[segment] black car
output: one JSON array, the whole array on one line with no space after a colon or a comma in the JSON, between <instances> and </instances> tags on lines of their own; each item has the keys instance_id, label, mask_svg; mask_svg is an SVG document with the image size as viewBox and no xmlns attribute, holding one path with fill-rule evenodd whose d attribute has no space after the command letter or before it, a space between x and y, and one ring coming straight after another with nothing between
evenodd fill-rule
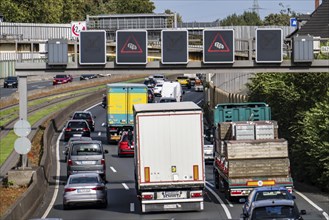
<instances>
[{"instance_id":1,"label":"black car","mask_svg":"<svg viewBox=\"0 0 329 220\"><path fill-rule=\"evenodd\" d=\"M18 78L15 76L8 76L4 81L4 88L10 88L8 87L17 88L18 86Z\"/></svg>"},{"instance_id":2,"label":"black car","mask_svg":"<svg viewBox=\"0 0 329 220\"><path fill-rule=\"evenodd\" d=\"M64 141L66 141L66 142L72 137L90 137L91 131L88 124L86 120L82 120L80 119L78 120L70 120L68 121L64 130Z\"/></svg>"},{"instance_id":3,"label":"black car","mask_svg":"<svg viewBox=\"0 0 329 220\"><path fill-rule=\"evenodd\" d=\"M94 118L96 118L96 117L95 115L94 117L90 111L78 111L74 112L74 113L72 117L72 119L80 119L85 120L87 121L89 126L92 132L93 130L94 132L95 126Z\"/></svg>"},{"instance_id":4,"label":"black car","mask_svg":"<svg viewBox=\"0 0 329 220\"><path fill-rule=\"evenodd\" d=\"M145 78L144 83L148 88L154 88L157 82L154 78Z\"/></svg>"},{"instance_id":5,"label":"black car","mask_svg":"<svg viewBox=\"0 0 329 220\"><path fill-rule=\"evenodd\" d=\"M80 80L87 80L97 78L97 75L95 74L84 74L80 76Z\"/></svg>"},{"instance_id":6,"label":"black car","mask_svg":"<svg viewBox=\"0 0 329 220\"><path fill-rule=\"evenodd\" d=\"M153 103L155 100L155 95L153 89L149 88L148 89L148 103Z\"/></svg>"}]
</instances>

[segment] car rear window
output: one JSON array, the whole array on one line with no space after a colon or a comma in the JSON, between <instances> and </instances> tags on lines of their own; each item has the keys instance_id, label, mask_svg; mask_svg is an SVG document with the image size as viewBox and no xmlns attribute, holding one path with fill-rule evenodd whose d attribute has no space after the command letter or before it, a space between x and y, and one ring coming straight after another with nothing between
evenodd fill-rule
<instances>
[{"instance_id":1,"label":"car rear window","mask_svg":"<svg viewBox=\"0 0 329 220\"><path fill-rule=\"evenodd\" d=\"M296 215L294 207L290 206L265 206L267 207L263 207L255 208L252 215L252 220L274 219L280 218L285 219L294 219L295 215Z\"/></svg>"},{"instance_id":2,"label":"car rear window","mask_svg":"<svg viewBox=\"0 0 329 220\"><path fill-rule=\"evenodd\" d=\"M84 144L78 143L75 144L73 143L71 154L72 155L78 156L79 155L98 155L102 154L101 146L99 144L95 144L93 143L89 144L83 143Z\"/></svg>"},{"instance_id":3,"label":"car rear window","mask_svg":"<svg viewBox=\"0 0 329 220\"><path fill-rule=\"evenodd\" d=\"M91 115L87 113L76 113L75 115L74 113L73 119L90 119L91 117Z\"/></svg>"},{"instance_id":4,"label":"car rear window","mask_svg":"<svg viewBox=\"0 0 329 220\"><path fill-rule=\"evenodd\" d=\"M290 192L278 190L274 190L272 191L261 191L257 193L255 197L255 201L263 200L274 199L290 199L290 195L288 193Z\"/></svg>"},{"instance_id":5,"label":"car rear window","mask_svg":"<svg viewBox=\"0 0 329 220\"><path fill-rule=\"evenodd\" d=\"M67 78L67 76L65 75L56 75L55 78Z\"/></svg>"},{"instance_id":6,"label":"car rear window","mask_svg":"<svg viewBox=\"0 0 329 220\"><path fill-rule=\"evenodd\" d=\"M85 121L80 121L82 122L69 122L68 125L69 128L87 128L87 125Z\"/></svg>"},{"instance_id":7,"label":"car rear window","mask_svg":"<svg viewBox=\"0 0 329 220\"><path fill-rule=\"evenodd\" d=\"M93 183L98 183L98 178L96 176L92 177L83 177L79 176L81 177L75 177L71 178L70 183L71 184L78 184Z\"/></svg>"}]
</instances>

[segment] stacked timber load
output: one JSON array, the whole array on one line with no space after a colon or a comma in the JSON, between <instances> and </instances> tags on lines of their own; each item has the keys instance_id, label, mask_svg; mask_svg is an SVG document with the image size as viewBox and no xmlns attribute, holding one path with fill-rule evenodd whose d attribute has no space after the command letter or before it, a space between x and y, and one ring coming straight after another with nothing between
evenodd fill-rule
<instances>
[{"instance_id":1,"label":"stacked timber load","mask_svg":"<svg viewBox=\"0 0 329 220\"><path fill-rule=\"evenodd\" d=\"M237 122L224 122L218 124L216 134L216 153L220 163L223 163L227 169L227 175L232 178L250 178L264 176L289 176L288 142L284 139L278 139L278 126L276 121L239 121Z\"/></svg>"}]
</instances>

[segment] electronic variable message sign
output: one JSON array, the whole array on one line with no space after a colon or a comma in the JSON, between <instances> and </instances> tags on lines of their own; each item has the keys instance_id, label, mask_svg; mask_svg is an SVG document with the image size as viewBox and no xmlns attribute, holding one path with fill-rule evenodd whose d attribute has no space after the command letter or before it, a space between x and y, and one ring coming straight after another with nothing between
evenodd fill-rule
<instances>
[{"instance_id":1,"label":"electronic variable message sign","mask_svg":"<svg viewBox=\"0 0 329 220\"><path fill-rule=\"evenodd\" d=\"M232 29L224 29L220 30L204 30L203 33L203 62L206 63L233 63L234 61L234 50L235 52L234 43L234 30Z\"/></svg>"},{"instance_id":2,"label":"electronic variable message sign","mask_svg":"<svg viewBox=\"0 0 329 220\"><path fill-rule=\"evenodd\" d=\"M146 64L147 62L147 31L145 30L118 30L116 33L116 63L119 64Z\"/></svg>"},{"instance_id":3,"label":"electronic variable message sign","mask_svg":"<svg viewBox=\"0 0 329 220\"><path fill-rule=\"evenodd\" d=\"M188 31L184 29L185 30L162 30L161 35L161 53L162 57L161 60L162 64L187 64L188 62Z\"/></svg>"}]
</instances>

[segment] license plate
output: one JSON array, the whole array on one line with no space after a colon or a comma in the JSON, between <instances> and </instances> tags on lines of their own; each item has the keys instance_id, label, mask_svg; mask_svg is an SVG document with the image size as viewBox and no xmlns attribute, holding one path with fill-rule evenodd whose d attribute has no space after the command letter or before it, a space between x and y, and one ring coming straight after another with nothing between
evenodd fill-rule
<instances>
[{"instance_id":1,"label":"license plate","mask_svg":"<svg viewBox=\"0 0 329 220\"><path fill-rule=\"evenodd\" d=\"M74 137L81 137L83 135L81 134L73 134Z\"/></svg>"},{"instance_id":2,"label":"license plate","mask_svg":"<svg viewBox=\"0 0 329 220\"><path fill-rule=\"evenodd\" d=\"M165 191L163 192L158 192L157 194L157 198L162 199L166 199L181 198L187 198L186 193L187 192L181 191L171 191L167 192Z\"/></svg>"},{"instance_id":3,"label":"license plate","mask_svg":"<svg viewBox=\"0 0 329 220\"><path fill-rule=\"evenodd\" d=\"M81 161L82 164L88 165L95 164L95 161Z\"/></svg>"},{"instance_id":4,"label":"license plate","mask_svg":"<svg viewBox=\"0 0 329 220\"><path fill-rule=\"evenodd\" d=\"M175 204L165 204L164 207L166 209L173 209L177 208L177 205Z\"/></svg>"},{"instance_id":5,"label":"license plate","mask_svg":"<svg viewBox=\"0 0 329 220\"><path fill-rule=\"evenodd\" d=\"M90 192L90 189L77 189L78 194L79 193L83 193Z\"/></svg>"},{"instance_id":6,"label":"license plate","mask_svg":"<svg viewBox=\"0 0 329 220\"><path fill-rule=\"evenodd\" d=\"M115 140L119 140L120 138L120 136L111 136L111 139Z\"/></svg>"}]
</instances>

